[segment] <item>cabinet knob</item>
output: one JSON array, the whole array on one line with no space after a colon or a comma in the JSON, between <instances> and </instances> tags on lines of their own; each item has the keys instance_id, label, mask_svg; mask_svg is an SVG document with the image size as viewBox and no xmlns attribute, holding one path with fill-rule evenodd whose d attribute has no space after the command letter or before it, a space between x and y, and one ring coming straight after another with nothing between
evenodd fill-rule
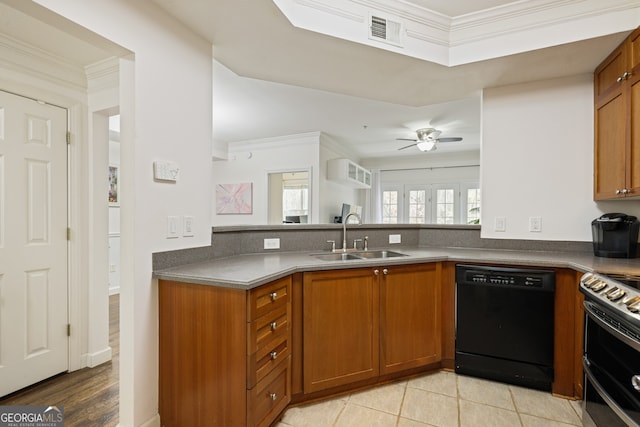
<instances>
[{"instance_id":1,"label":"cabinet knob","mask_svg":"<svg viewBox=\"0 0 640 427\"><path fill-rule=\"evenodd\" d=\"M631 381L632 385L635 390L640 391L640 375L634 375L631 379Z\"/></svg>"},{"instance_id":2,"label":"cabinet knob","mask_svg":"<svg viewBox=\"0 0 640 427\"><path fill-rule=\"evenodd\" d=\"M275 331L276 330L278 325L276 321L272 322L271 321L270 327L271 331Z\"/></svg>"},{"instance_id":3,"label":"cabinet knob","mask_svg":"<svg viewBox=\"0 0 640 427\"><path fill-rule=\"evenodd\" d=\"M374 271L374 275L376 275L376 276L380 274L378 273L380 273L378 269L375 269Z\"/></svg>"},{"instance_id":4,"label":"cabinet knob","mask_svg":"<svg viewBox=\"0 0 640 427\"><path fill-rule=\"evenodd\" d=\"M273 292L269 294L271 301L275 301L276 300L278 296L277 292Z\"/></svg>"},{"instance_id":5,"label":"cabinet knob","mask_svg":"<svg viewBox=\"0 0 640 427\"><path fill-rule=\"evenodd\" d=\"M272 360L276 360L278 356L278 355L277 351L272 351L270 354L271 361Z\"/></svg>"},{"instance_id":6,"label":"cabinet knob","mask_svg":"<svg viewBox=\"0 0 640 427\"><path fill-rule=\"evenodd\" d=\"M383 274L386 275L388 274L388 269L386 268L383 269Z\"/></svg>"},{"instance_id":7,"label":"cabinet knob","mask_svg":"<svg viewBox=\"0 0 640 427\"><path fill-rule=\"evenodd\" d=\"M619 189L616 189L615 194L618 195L622 194L623 190Z\"/></svg>"},{"instance_id":8,"label":"cabinet knob","mask_svg":"<svg viewBox=\"0 0 640 427\"><path fill-rule=\"evenodd\" d=\"M269 394L270 399L273 401L277 400L277 394L272 392L272 393Z\"/></svg>"},{"instance_id":9,"label":"cabinet knob","mask_svg":"<svg viewBox=\"0 0 640 427\"><path fill-rule=\"evenodd\" d=\"M616 81L619 83L621 83L623 81L628 79L632 74L629 72L624 72L622 76L618 77Z\"/></svg>"}]
</instances>

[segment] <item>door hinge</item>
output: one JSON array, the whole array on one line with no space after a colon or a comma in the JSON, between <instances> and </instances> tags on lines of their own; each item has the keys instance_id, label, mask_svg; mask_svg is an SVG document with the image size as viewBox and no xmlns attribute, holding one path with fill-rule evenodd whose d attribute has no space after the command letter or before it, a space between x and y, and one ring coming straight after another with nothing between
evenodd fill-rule
<instances>
[{"instance_id":1,"label":"door hinge","mask_svg":"<svg viewBox=\"0 0 640 427\"><path fill-rule=\"evenodd\" d=\"M66 141L69 146L71 143L71 133L68 131L67 130L66 137Z\"/></svg>"},{"instance_id":2,"label":"door hinge","mask_svg":"<svg viewBox=\"0 0 640 427\"><path fill-rule=\"evenodd\" d=\"M71 230L69 226L67 229L67 240L70 241L71 239Z\"/></svg>"},{"instance_id":3,"label":"door hinge","mask_svg":"<svg viewBox=\"0 0 640 427\"><path fill-rule=\"evenodd\" d=\"M69 324L67 324L67 336L70 337L71 335L71 325Z\"/></svg>"}]
</instances>

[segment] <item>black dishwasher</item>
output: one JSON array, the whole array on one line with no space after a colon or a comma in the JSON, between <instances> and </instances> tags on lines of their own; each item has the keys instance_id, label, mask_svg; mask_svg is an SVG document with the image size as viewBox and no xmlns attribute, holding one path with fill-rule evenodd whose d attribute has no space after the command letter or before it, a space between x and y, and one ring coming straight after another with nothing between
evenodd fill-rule
<instances>
[{"instance_id":1,"label":"black dishwasher","mask_svg":"<svg viewBox=\"0 0 640 427\"><path fill-rule=\"evenodd\" d=\"M550 270L525 269L467 265L456 265L456 316L455 369L457 373L470 375L543 390L551 390L554 374L553 368L554 348L554 312L555 272Z\"/></svg>"}]
</instances>

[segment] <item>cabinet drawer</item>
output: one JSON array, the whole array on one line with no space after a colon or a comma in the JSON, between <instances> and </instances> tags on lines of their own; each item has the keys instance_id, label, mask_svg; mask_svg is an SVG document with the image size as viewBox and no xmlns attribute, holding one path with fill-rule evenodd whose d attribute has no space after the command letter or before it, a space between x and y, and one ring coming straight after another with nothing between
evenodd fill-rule
<instances>
[{"instance_id":1,"label":"cabinet drawer","mask_svg":"<svg viewBox=\"0 0 640 427\"><path fill-rule=\"evenodd\" d=\"M288 304L270 312L266 315L254 321L247 324L248 329L247 334L247 354L251 354L263 348L276 337L287 336L289 328L289 306Z\"/></svg>"},{"instance_id":2,"label":"cabinet drawer","mask_svg":"<svg viewBox=\"0 0 640 427\"><path fill-rule=\"evenodd\" d=\"M283 360L287 358L291 354L290 341L286 335L275 338L266 346L247 357L247 388L252 388L260 381Z\"/></svg>"},{"instance_id":3,"label":"cabinet drawer","mask_svg":"<svg viewBox=\"0 0 640 427\"><path fill-rule=\"evenodd\" d=\"M248 322L257 319L274 309L290 303L291 278L292 277L288 276L252 290L249 293L248 306L247 310L248 316Z\"/></svg>"},{"instance_id":4,"label":"cabinet drawer","mask_svg":"<svg viewBox=\"0 0 640 427\"><path fill-rule=\"evenodd\" d=\"M280 414L291 400L290 379L290 357L284 360L261 381L254 388L247 391L247 395L248 409L247 418L249 426L269 426L274 419Z\"/></svg>"}]
</instances>

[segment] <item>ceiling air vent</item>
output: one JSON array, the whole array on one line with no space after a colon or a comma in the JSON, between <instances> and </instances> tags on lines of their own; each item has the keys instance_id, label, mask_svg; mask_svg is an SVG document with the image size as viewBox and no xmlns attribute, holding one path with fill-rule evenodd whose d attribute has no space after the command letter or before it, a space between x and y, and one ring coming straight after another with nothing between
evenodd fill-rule
<instances>
[{"instance_id":1,"label":"ceiling air vent","mask_svg":"<svg viewBox=\"0 0 640 427\"><path fill-rule=\"evenodd\" d=\"M402 46L401 40L402 26L401 22L394 21L378 16L370 15L369 36L370 39L384 42L398 46Z\"/></svg>"}]
</instances>

